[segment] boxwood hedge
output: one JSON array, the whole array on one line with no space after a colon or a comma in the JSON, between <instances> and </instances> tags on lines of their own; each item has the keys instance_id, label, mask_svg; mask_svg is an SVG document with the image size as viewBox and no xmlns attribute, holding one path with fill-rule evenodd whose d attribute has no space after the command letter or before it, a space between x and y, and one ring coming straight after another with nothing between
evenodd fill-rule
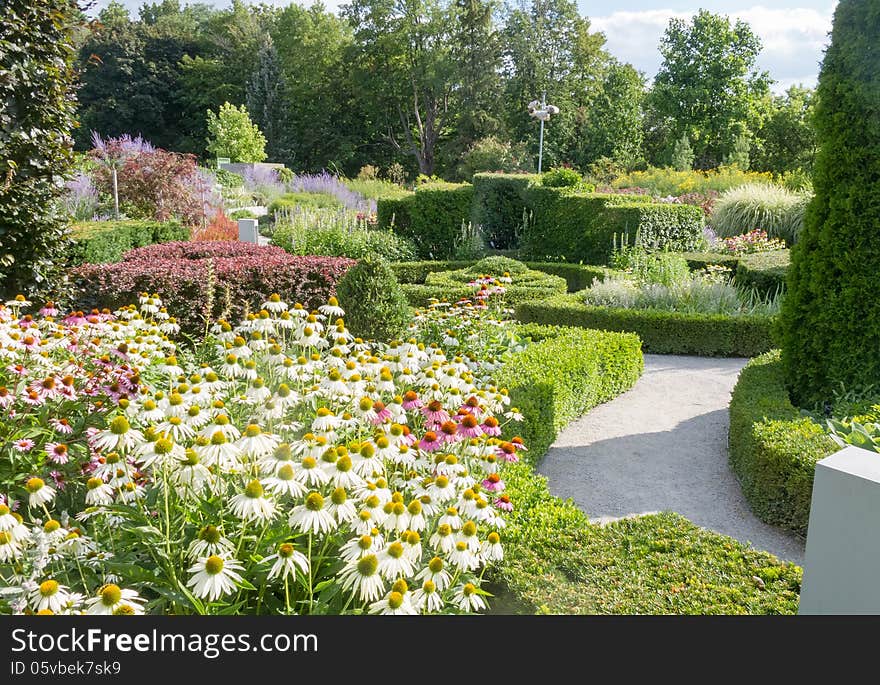
<instances>
[{"instance_id":1,"label":"boxwood hedge","mask_svg":"<svg viewBox=\"0 0 880 685\"><path fill-rule=\"evenodd\" d=\"M471 214L471 223L483 227L484 234L489 245L496 249L507 249L517 247L519 242L518 231L522 228L524 214L528 212L525 194L529 184L538 179L537 175L521 174L479 173L473 177L474 198Z\"/></svg>"},{"instance_id":2,"label":"boxwood hedge","mask_svg":"<svg viewBox=\"0 0 880 685\"><path fill-rule=\"evenodd\" d=\"M735 274L736 284L742 287L752 288L763 294L773 295L784 290L787 272L790 262L790 250L779 250L775 251L743 255L739 260Z\"/></svg>"},{"instance_id":3,"label":"boxwood hedge","mask_svg":"<svg viewBox=\"0 0 880 685\"><path fill-rule=\"evenodd\" d=\"M732 395L730 406L729 452L731 465L754 512L761 520L805 533L808 522L814 472L816 461L835 452L836 445L819 424L802 414L791 402L786 388L778 349L750 361L741 373Z\"/></svg>"},{"instance_id":4,"label":"boxwood hedge","mask_svg":"<svg viewBox=\"0 0 880 685\"><path fill-rule=\"evenodd\" d=\"M190 238L190 230L177 221L130 220L98 221L77 223L72 228L73 245L70 252L70 263L75 266L84 263L98 264L118 262L128 250L153 244L184 240Z\"/></svg>"},{"instance_id":5,"label":"boxwood hedge","mask_svg":"<svg viewBox=\"0 0 880 685\"><path fill-rule=\"evenodd\" d=\"M516 317L519 321L548 324L561 323L572 326L612 331L626 331L638 334L642 341L644 351L663 354L691 354L705 356L738 356L751 357L767 351L773 347L774 319L762 316L741 316L733 317L717 314L692 314L652 310L642 310L589 306L583 303L577 293L557 297L544 301L526 301L516 305Z\"/></svg>"}]
</instances>

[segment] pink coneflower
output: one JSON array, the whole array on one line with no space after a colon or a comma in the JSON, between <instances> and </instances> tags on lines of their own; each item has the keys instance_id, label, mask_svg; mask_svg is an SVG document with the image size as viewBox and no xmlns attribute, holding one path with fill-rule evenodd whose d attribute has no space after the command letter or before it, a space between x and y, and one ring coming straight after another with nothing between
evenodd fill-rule
<instances>
[{"instance_id":1,"label":"pink coneflower","mask_svg":"<svg viewBox=\"0 0 880 685\"><path fill-rule=\"evenodd\" d=\"M481 427L483 432L487 435L495 437L501 435L501 430L498 422L495 418L490 416L485 419Z\"/></svg>"},{"instance_id":2,"label":"pink coneflower","mask_svg":"<svg viewBox=\"0 0 880 685\"><path fill-rule=\"evenodd\" d=\"M372 408L376 415L376 416L370 420L373 425L380 425L391 419L392 415L383 402L379 401L375 401Z\"/></svg>"},{"instance_id":3,"label":"pink coneflower","mask_svg":"<svg viewBox=\"0 0 880 685\"><path fill-rule=\"evenodd\" d=\"M443 447L444 441L433 431L427 431L419 442L419 448L424 451L431 452L441 449Z\"/></svg>"},{"instance_id":4,"label":"pink coneflower","mask_svg":"<svg viewBox=\"0 0 880 685\"><path fill-rule=\"evenodd\" d=\"M440 429L443 440L448 443L456 442L462 438L458 430L459 426L453 421L449 420L441 424Z\"/></svg>"},{"instance_id":5,"label":"pink coneflower","mask_svg":"<svg viewBox=\"0 0 880 685\"><path fill-rule=\"evenodd\" d=\"M471 414L466 414L460 417L460 422L457 429L458 429L459 434L468 438L478 437L482 434L482 430L476 417Z\"/></svg>"},{"instance_id":6,"label":"pink coneflower","mask_svg":"<svg viewBox=\"0 0 880 685\"><path fill-rule=\"evenodd\" d=\"M411 446L416 443L417 439L415 435L411 431L407 425L402 425L402 436L400 440L401 444L408 446Z\"/></svg>"},{"instance_id":7,"label":"pink coneflower","mask_svg":"<svg viewBox=\"0 0 880 685\"><path fill-rule=\"evenodd\" d=\"M73 432L73 428L70 424L68 420L64 418L59 419L53 418L49 422L52 427L58 432L64 434L70 434Z\"/></svg>"},{"instance_id":8,"label":"pink coneflower","mask_svg":"<svg viewBox=\"0 0 880 685\"><path fill-rule=\"evenodd\" d=\"M505 485L503 481L497 473L492 473L485 479L481 483L484 489L490 492L501 492L505 489Z\"/></svg>"},{"instance_id":9,"label":"pink coneflower","mask_svg":"<svg viewBox=\"0 0 880 685\"><path fill-rule=\"evenodd\" d=\"M12 393L4 386L0 386L0 408L5 408L11 405L14 401L14 397Z\"/></svg>"},{"instance_id":10,"label":"pink coneflower","mask_svg":"<svg viewBox=\"0 0 880 685\"><path fill-rule=\"evenodd\" d=\"M424 405L416 392L410 390L404 394L402 406L404 410L409 411L422 408Z\"/></svg>"},{"instance_id":11,"label":"pink coneflower","mask_svg":"<svg viewBox=\"0 0 880 685\"><path fill-rule=\"evenodd\" d=\"M437 400L433 400L425 407L421 407L421 412L429 425L438 426L445 422L450 420L449 414L444 410L441 402Z\"/></svg>"},{"instance_id":12,"label":"pink coneflower","mask_svg":"<svg viewBox=\"0 0 880 685\"><path fill-rule=\"evenodd\" d=\"M514 436L510 441L514 446L517 451L528 451L528 448L524 444L523 439L519 436Z\"/></svg>"},{"instance_id":13,"label":"pink coneflower","mask_svg":"<svg viewBox=\"0 0 880 685\"><path fill-rule=\"evenodd\" d=\"M34 441L26 438L17 440L13 444L15 449L20 452L27 452L31 450L35 444Z\"/></svg>"},{"instance_id":14,"label":"pink coneflower","mask_svg":"<svg viewBox=\"0 0 880 685\"><path fill-rule=\"evenodd\" d=\"M33 406L38 406L44 403L44 399L37 391L33 390L28 390L21 395L21 399L26 403Z\"/></svg>"},{"instance_id":15,"label":"pink coneflower","mask_svg":"<svg viewBox=\"0 0 880 685\"><path fill-rule=\"evenodd\" d=\"M21 364L14 365L10 365L6 367L7 371L15 375L22 376L26 376L28 373L27 369Z\"/></svg>"},{"instance_id":16,"label":"pink coneflower","mask_svg":"<svg viewBox=\"0 0 880 685\"><path fill-rule=\"evenodd\" d=\"M44 304L44 306L39 310L39 314L44 317L54 317L58 315L58 311L55 307L53 301L49 301Z\"/></svg>"},{"instance_id":17,"label":"pink coneflower","mask_svg":"<svg viewBox=\"0 0 880 685\"><path fill-rule=\"evenodd\" d=\"M511 512L514 508L509 496L503 494L494 500L494 506L503 511L507 512Z\"/></svg>"},{"instance_id":18,"label":"pink coneflower","mask_svg":"<svg viewBox=\"0 0 880 685\"><path fill-rule=\"evenodd\" d=\"M35 351L39 348L40 344L39 338L34 335L30 334L23 337L21 341L21 346L30 352Z\"/></svg>"},{"instance_id":19,"label":"pink coneflower","mask_svg":"<svg viewBox=\"0 0 880 685\"><path fill-rule=\"evenodd\" d=\"M45 447L48 459L57 464L65 464L69 461L68 446L62 443L48 443Z\"/></svg>"},{"instance_id":20,"label":"pink coneflower","mask_svg":"<svg viewBox=\"0 0 880 685\"><path fill-rule=\"evenodd\" d=\"M63 319L63 324L70 326L76 326L81 325L87 323L87 320L82 311L77 311L71 313Z\"/></svg>"},{"instance_id":21,"label":"pink coneflower","mask_svg":"<svg viewBox=\"0 0 880 685\"><path fill-rule=\"evenodd\" d=\"M56 470L52 470L49 474L58 490L62 491L66 488L66 483L64 477L62 473Z\"/></svg>"},{"instance_id":22,"label":"pink coneflower","mask_svg":"<svg viewBox=\"0 0 880 685\"><path fill-rule=\"evenodd\" d=\"M479 399L475 396L470 396L460 408L459 411L469 413L478 416L482 414L483 410L479 403Z\"/></svg>"},{"instance_id":23,"label":"pink coneflower","mask_svg":"<svg viewBox=\"0 0 880 685\"><path fill-rule=\"evenodd\" d=\"M46 399L50 397L56 396L60 393L56 379L51 376L49 376L42 380L33 382L28 389L35 392L43 399Z\"/></svg>"},{"instance_id":24,"label":"pink coneflower","mask_svg":"<svg viewBox=\"0 0 880 685\"><path fill-rule=\"evenodd\" d=\"M509 442L503 442L496 448L496 453L498 457L503 459L508 462L518 462L519 458L516 453L516 446Z\"/></svg>"}]
</instances>

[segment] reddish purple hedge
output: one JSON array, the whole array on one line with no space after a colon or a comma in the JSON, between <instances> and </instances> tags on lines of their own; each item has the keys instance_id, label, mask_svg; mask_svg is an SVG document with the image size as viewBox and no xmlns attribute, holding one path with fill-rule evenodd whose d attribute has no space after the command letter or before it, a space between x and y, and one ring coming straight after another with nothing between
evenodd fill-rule
<instances>
[{"instance_id":1,"label":"reddish purple hedge","mask_svg":"<svg viewBox=\"0 0 880 685\"><path fill-rule=\"evenodd\" d=\"M164 301L170 314L176 317L186 333L203 332L208 294L208 265L213 263L216 283L212 316L216 317L224 307L224 285L229 287L232 304L232 316L236 318L243 314L245 302L255 309L274 292L290 303L300 302L308 308L316 308L335 292L336 283L355 261L345 258L291 255L279 247L225 242L174 242L152 245L127 251L119 263L95 265L85 264L75 269L72 275L79 288L81 307L115 307L136 302L139 292L158 293Z\"/></svg>"}]
</instances>

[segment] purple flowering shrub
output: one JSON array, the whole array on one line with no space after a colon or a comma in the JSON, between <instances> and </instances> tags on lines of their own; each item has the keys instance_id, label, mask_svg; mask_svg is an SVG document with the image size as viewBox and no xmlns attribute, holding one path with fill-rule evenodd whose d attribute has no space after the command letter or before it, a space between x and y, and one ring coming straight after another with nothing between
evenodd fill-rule
<instances>
[{"instance_id":1,"label":"purple flowering shrub","mask_svg":"<svg viewBox=\"0 0 880 685\"><path fill-rule=\"evenodd\" d=\"M300 302L308 308L316 307L335 293L336 283L355 261L345 258L290 255L281 248L229 241L175 242L153 245L130 250L119 263L98 265L86 264L75 269L73 277L80 291L80 303L86 306L100 303L106 306L116 307L136 299L141 292L157 293L177 315L182 331L195 335L204 331L206 319L216 319L222 314L227 317L240 318L248 305L252 310L274 293L289 301Z\"/></svg>"}]
</instances>

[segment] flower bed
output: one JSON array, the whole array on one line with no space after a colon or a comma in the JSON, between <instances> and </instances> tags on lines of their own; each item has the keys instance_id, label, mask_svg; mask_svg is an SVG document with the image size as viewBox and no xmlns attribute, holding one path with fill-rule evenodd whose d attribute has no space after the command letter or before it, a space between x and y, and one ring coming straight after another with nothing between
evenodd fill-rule
<instances>
[{"instance_id":1,"label":"flower bed","mask_svg":"<svg viewBox=\"0 0 880 685\"><path fill-rule=\"evenodd\" d=\"M821 426L809 418L802 416L800 410L791 403L785 385L778 351L772 351L753 360L744 368L734 389L730 405L730 428L729 439L730 463L755 514L766 522L805 532L808 524L814 473L816 461L836 451L835 443Z\"/></svg>"},{"instance_id":2,"label":"flower bed","mask_svg":"<svg viewBox=\"0 0 880 685\"><path fill-rule=\"evenodd\" d=\"M0 567L4 588L0 608L16 612L121 614L154 613L355 613L406 614L479 611L487 606L481 586L484 568L501 560L504 514L516 506L505 493L504 472L526 446L507 427L520 417L508 407L511 399L476 367L415 343L373 346L352 339L339 318L343 313L333 298L312 315L273 296L236 328L220 321L197 360L185 361L165 336L174 330L159 300L145 295L135 307L57 322L47 316L22 317L23 301L0 309L0 338L11 355L0 376L2 402L13 420L3 424L4 497L0 509Z\"/></svg>"},{"instance_id":3,"label":"flower bed","mask_svg":"<svg viewBox=\"0 0 880 685\"><path fill-rule=\"evenodd\" d=\"M247 243L218 241L197 243L174 242L140 248L127 252L120 263L100 265L85 264L73 271L72 276L79 290L79 304L87 310L99 304L115 308L136 300L141 292L157 293L177 317L183 331L192 334L204 332L206 319L223 316L234 319L242 314L245 306L257 307L274 292L291 301L299 301L309 308L317 306L334 293L335 284L354 262L345 258L294 256L277 247L252 245Z\"/></svg>"},{"instance_id":4,"label":"flower bed","mask_svg":"<svg viewBox=\"0 0 880 685\"><path fill-rule=\"evenodd\" d=\"M516 307L516 318L523 323L557 324L602 330L634 332L641 338L644 352L664 354L693 354L707 356L755 356L773 348L773 318L764 316L728 316L717 314L694 314L646 309L630 309L584 305L580 292L556 297L547 300L519 302Z\"/></svg>"}]
</instances>

